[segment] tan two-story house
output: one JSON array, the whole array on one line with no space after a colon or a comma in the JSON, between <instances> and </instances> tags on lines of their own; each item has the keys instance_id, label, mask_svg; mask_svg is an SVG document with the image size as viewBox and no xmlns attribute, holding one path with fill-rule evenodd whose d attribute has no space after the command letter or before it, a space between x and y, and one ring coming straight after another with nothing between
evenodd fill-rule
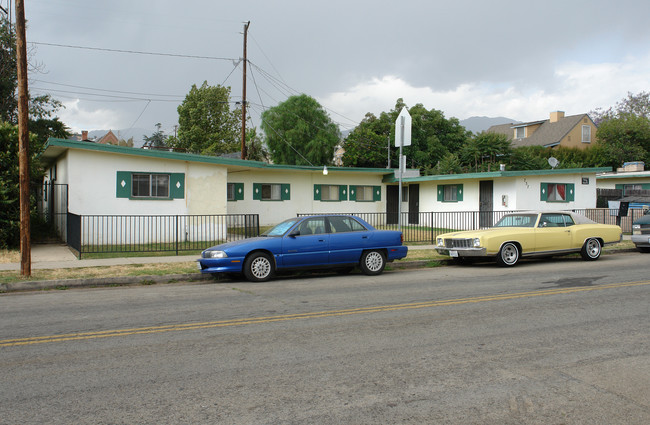
<instances>
[{"instance_id":1,"label":"tan two-story house","mask_svg":"<svg viewBox=\"0 0 650 425\"><path fill-rule=\"evenodd\" d=\"M583 114L568 116L562 111L550 112L550 119L523 123L512 123L492 126L486 131L506 135L512 142L512 147L533 146L541 146L551 148L560 146L564 147L584 149L594 143L597 129L596 125L587 114Z\"/></svg>"}]
</instances>

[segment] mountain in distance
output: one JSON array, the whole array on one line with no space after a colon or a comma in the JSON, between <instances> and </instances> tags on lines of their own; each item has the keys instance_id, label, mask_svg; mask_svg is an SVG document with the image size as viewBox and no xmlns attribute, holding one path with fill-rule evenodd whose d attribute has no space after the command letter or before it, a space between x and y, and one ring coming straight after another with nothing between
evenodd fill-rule
<instances>
[{"instance_id":1,"label":"mountain in distance","mask_svg":"<svg viewBox=\"0 0 650 425\"><path fill-rule=\"evenodd\" d=\"M521 122L510 118L502 117L484 117L475 116L462 120L460 120L460 124L464 126L468 130L476 134L477 134L488 129L493 125L497 125L513 123L519 123Z\"/></svg>"}]
</instances>

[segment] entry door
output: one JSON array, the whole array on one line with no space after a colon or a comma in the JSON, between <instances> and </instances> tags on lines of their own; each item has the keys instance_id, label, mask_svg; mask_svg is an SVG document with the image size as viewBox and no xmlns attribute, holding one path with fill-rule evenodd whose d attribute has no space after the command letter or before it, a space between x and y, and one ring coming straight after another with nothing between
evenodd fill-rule
<instances>
[{"instance_id":1,"label":"entry door","mask_svg":"<svg viewBox=\"0 0 650 425\"><path fill-rule=\"evenodd\" d=\"M386 201L387 224L398 224L399 198L399 187L396 185L392 185L390 186L386 186L387 190L387 203Z\"/></svg>"},{"instance_id":2,"label":"entry door","mask_svg":"<svg viewBox=\"0 0 650 425\"><path fill-rule=\"evenodd\" d=\"M479 224L480 228L492 227L493 223L493 181L480 181L479 208Z\"/></svg>"},{"instance_id":3,"label":"entry door","mask_svg":"<svg viewBox=\"0 0 650 425\"><path fill-rule=\"evenodd\" d=\"M419 184L410 184L408 187L409 193L409 197L408 201L409 203L409 207L408 220L409 224L419 224Z\"/></svg>"}]
</instances>

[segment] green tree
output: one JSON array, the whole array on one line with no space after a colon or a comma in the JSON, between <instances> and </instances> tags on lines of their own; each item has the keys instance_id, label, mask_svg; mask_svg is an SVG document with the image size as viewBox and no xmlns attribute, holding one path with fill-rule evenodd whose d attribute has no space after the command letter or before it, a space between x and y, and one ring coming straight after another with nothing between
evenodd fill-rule
<instances>
[{"instance_id":1,"label":"green tree","mask_svg":"<svg viewBox=\"0 0 650 425\"><path fill-rule=\"evenodd\" d=\"M15 31L5 18L0 23L0 122L6 122L14 124L18 123L17 82L17 67L15 51ZM29 98L29 108L28 127L30 132L35 134L39 143L44 144L49 137L67 138L70 134L67 127L54 115L63 106L59 101L54 99L49 95L41 95Z\"/></svg>"},{"instance_id":2,"label":"green tree","mask_svg":"<svg viewBox=\"0 0 650 425\"><path fill-rule=\"evenodd\" d=\"M150 136L143 135L143 139L145 143L145 146L147 146L155 148L159 148L166 147L164 132L161 129L162 123L155 123L156 131Z\"/></svg>"},{"instance_id":3,"label":"green tree","mask_svg":"<svg viewBox=\"0 0 650 425\"><path fill-rule=\"evenodd\" d=\"M378 117L371 113L367 113L359 125L350 132L346 138L343 144L345 151L343 157L344 166L359 167L380 168L388 166L388 152L390 141L390 131L392 127L390 120L389 114L384 112Z\"/></svg>"},{"instance_id":4,"label":"green tree","mask_svg":"<svg viewBox=\"0 0 650 425\"><path fill-rule=\"evenodd\" d=\"M603 122L611 119L618 118L622 115L626 115L630 114L641 117L650 118L650 92L642 92L635 94L628 92L627 97L616 103L616 105L605 110L601 108L591 111L589 115L596 124L599 125Z\"/></svg>"},{"instance_id":5,"label":"green tree","mask_svg":"<svg viewBox=\"0 0 650 425\"><path fill-rule=\"evenodd\" d=\"M183 102L177 109L179 116L179 123L178 138L168 138L171 147L193 153L208 154L216 155L238 151L240 147L240 122L241 112L238 108L234 110L230 110L230 88L221 86L210 86L206 81L199 87L193 85Z\"/></svg>"},{"instance_id":6,"label":"green tree","mask_svg":"<svg viewBox=\"0 0 650 425\"><path fill-rule=\"evenodd\" d=\"M455 153L448 152L440 159L434 167L425 169L425 174L431 175L459 174L463 172L463 167L460 159Z\"/></svg>"},{"instance_id":7,"label":"green tree","mask_svg":"<svg viewBox=\"0 0 650 425\"><path fill-rule=\"evenodd\" d=\"M407 166L427 170L433 169L439 161L449 153L457 153L471 134L462 126L456 118L446 119L442 112L434 109L428 110L420 103L408 109L412 119L411 138L411 145L403 148L403 154L407 156ZM388 163L388 151L386 147L390 139L391 166L396 166L399 149L394 147L395 127L395 122L405 104L401 98L396 101L395 108L388 112L382 112L378 118L372 114L367 114L363 121L350 133L344 142L345 153L343 159L345 166L360 166L385 167Z\"/></svg>"},{"instance_id":8,"label":"green tree","mask_svg":"<svg viewBox=\"0 0 650 425\"><path fill-rule=\"evenodd\" d=\"M601 123L596 136L598 143L605 152L609 160L607 165L614 167L620 167L624 162L640 160L650 164L650 119L640 115L636 115L632 113L620 113L616 118L608 119Z\"/></svg>"},{"instance_id":9,"label":"green tree","mask_svg":"<svg viewBox=\"0 0 650 425\"><path fill-rule=\"evenodd\" d=\"M503 134L485 132L481 132L467 140L460 150L460 154L463 164L477 172L494 168L498 169L498 164L507 162L512 151L511 142L507 136Z\"/></svg>"},{"instance_id":10,"label":"green tree","mask_svg":"<svg viewBox=\"0 0 650 425\"><path fill-rule=\"evenodd\" d=\"M257 133L257 128L252 128L246 132L246 159L254 161L268 162L270 154L266 148L262 139Z\"/></svg>"},{"instance_id":11,"label":"green tree","mask_svg":"<svg viewBox=\"0 0 650 425\"><path fill-rule=\"evenodd\" d=\"M337 125L333 123L324 109L316 100L305 94L290 97L285 101L263 112L261 127L264 132L266 144L270 152L272 161L277 164L308 165L330 165L333 159L335 148L340 139L340 133Z\"/></svg>"},{"instance_id":12,"label":"green tree","mask_svg":"<svg viewBox=\"0 0 650 425\"><path fill-rule=\"evenodd\" d=\"M0 248L14 248L19 246L20 230L19 178L18 143L18 126L8 123L0 123ZM42 181L43 169L38 159L43 147L34 134L30 134L30 174L32 187L37 187Z\"/></svg>"},{"instance_id":13,"label":"green tree","mask_svg":"<svg viewBox=\"0 0 650 425\"><path fill-rule=\"evenodd\" d=\"M553 155L550 150L542 146L527 146L513 149L508 165L508 169L513 170L532 170L549 169L551 168L548 162L548 158Z\"/></svg>"},{"instance_id":14,"label":"green tree","mask_svg":"<svg viewBox=\"0 0 650 425\"><path fill-rule=\"evenodd\" d=\"M17 99L16 95L17 83L17 68L15 50L16 42L13 29L5 18L0 20L0 122L9 122L13 123L17 122Z\"/></svg>"}]
</instances>

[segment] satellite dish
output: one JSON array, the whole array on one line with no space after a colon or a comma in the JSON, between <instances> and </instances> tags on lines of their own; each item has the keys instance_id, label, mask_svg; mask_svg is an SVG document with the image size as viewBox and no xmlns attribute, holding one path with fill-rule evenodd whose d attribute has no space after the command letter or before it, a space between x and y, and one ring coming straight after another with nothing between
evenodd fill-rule
<instances>
[{"instance_id":1,"label":"satellite dish","mask_svg":"<svg viewBox=\"0 0 650 425\"><path fill-rule=\"evenodd\" d=\"M559 164L559 161L554 157L550 157L548 160L549 165L553 168L552 169L556 168Z\"/></svg>"}]
</instances>

